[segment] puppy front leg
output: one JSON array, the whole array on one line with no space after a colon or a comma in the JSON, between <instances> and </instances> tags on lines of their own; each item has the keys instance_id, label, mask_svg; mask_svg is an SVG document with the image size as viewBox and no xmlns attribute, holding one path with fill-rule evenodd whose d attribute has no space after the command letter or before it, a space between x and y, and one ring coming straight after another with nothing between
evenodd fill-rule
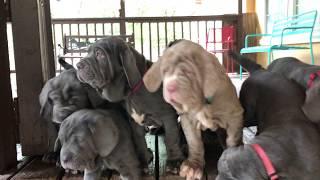
<instances>
[{"instance_id":1,"label":"puppy front leg","mask_svg":"<svg viewBox=\"0 0 320 180\"><path fill-rule=\"evenodd\" d=\"M144 127L143 127L138 124L132 119L129 120L129 121L132 128L132 134L135 147L137 150L138 156L141 162L142 167L147 173L148 168L148 164L152 161L153 157L153 154L151 150L149 148L148 150L147 144L145 138L145 131Z\"/></svg>"},{"instance_id":2,"label":"puppy front leg","mask_svg":"<svg viewBox=\"0 0 320 180\"><path fill-rule=\"evenodd\" d=\"M188 180L190 180L201 179L203 175L203 169L205 164L204 157L204 147L201 136L201 130L196 127L196 120L191 119L188 115L182 115L181 118L181 125L187 140L188 146L188 159L183 162L180 168L180 176L184 177Z\"/></svg>"},{"instance_id":3,"label":"puppy front leg","mask_svg":"<svg viewBox=\"0 0 320 180\"><path fill-rule=\"evenodd\" d=\"M197 112L195 116L197 120L203 127L202 129L211 129L212 131L216 131L218 128L218 124L213 119L206 115L206 114L205 110L206 106L202 106L204 107L198 112ZM198 126L199 128L199 125Z\"/></svg>"},{"instance_id":4,"label":"puppy front leg","mask_svg":"<svg viewBox=\"0 0 320 180\"><path fill-rule=\"evenodd\" d=\"M240 145L242 142L242 137L243 133L242 129L243 127L242 116L240 116L240 117L236 119L230 123L229 123L227 128L226 130L227 134L227 138L226 142L228 147L232 147Z\"/></svg>"},{"instance_id":5,"label":"puppy front leg","mask_svg":"<svg viewBox=\"0 0 320 180\"><path fill-rule=\"evenodd\" d=\"M97 167L96 169L92 170L85 169L84 174L84 180L99 180L101 176L102 172L102 171L101 167Z\"/></svg>"}]
</instances>

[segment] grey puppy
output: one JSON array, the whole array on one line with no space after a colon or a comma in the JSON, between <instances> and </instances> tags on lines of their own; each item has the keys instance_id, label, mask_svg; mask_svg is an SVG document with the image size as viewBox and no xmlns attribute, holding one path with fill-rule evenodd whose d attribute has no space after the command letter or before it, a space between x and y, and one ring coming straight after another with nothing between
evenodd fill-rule
<instances>
[{"instance_id":1,"label":"grey puppy","mask_svg":"<svg viewBox=\"0 0 320 180\"><path fill-rule=\"evenodd\" d=\"M320 175L319 166L320 168L320 134L317 128L304 114L301 109L304 101L304 91L299 85L278 74L264 70L261 66L248 59L243 56L234 55L237 61L251 73L250 77L243 83L240 93L240 100L245 110L244 117L246 121L256 121L258 124L258 135L253 139L251 143L257 143L263 148L273 165L279 178L276 179L305 180L312 180L319 179ZM230 148L224 151L218 162L218 168L219 174L216 180L260 180L273 179L268 176L262 162L250 145L248 144L242 146Z\"/></svg>"},{"instance_id":2,"label":"grey puppy","mask_svg":"<svg viewBox=\"0 0 320 180\"><path fill-rule=\"evenodd\" d=\"M163 100L161 89L155 93L148 92L143 83L142 78L143 75L150 66L143 56L134 49L128 45L125 41L120 38L114 37L108 37L97 41L89 48L88 55L81 60L77 65L78 69L77 74L80 81L90 84L94 88L106 99L112 102L116 102L123 101L123 105L134 120L139 124L143 126L163 127L165 132L164 139L167 151L167 171L176 172L179 164L184 158L180 144L180 131L178 127L177 115L174 109Z\"/></svg>"},{"instance_id":3,"label":"grey puppy","mask_svg":"<svg viewBox=\"0 0 320 180\"><path fill-rule=\"evenodd\" d=\"M57 76L47 81L44 86L39 96L39 100L41 108L40 111L40 115L45 118L59 124L67 117L71 114L77 110L85 108L91 106L87 91L81 83L76 76L76 69L70 68L67 64L62 63L67 69ZM62 62L62 60L59 61Z\"/></svg>"},{"instance_id":4,"label":"grey puppy","mask_svg":"<svg viewBox=\"0 0 320 180\"><path fill-rule=\"evenodd\" d=\"M307 64L293 57L287 57L283 58L280 58L274 61L268 66L268 70L274 72L279 73L288 78L303 86L306 91L306 98L305 102L303 106L303 110L310 120L319 124L320 124L320 113L319 109L320 105L320 66L313 65Z\"/></svg>"},{"instance_id":5,"label":"grey puppy","mask_svg":"<svg viewBox=\"0 0 320 180\"><path fill-rule=\"evenodd\" d=\"M89 97L88 92L76 77L76 71L70 64L66 63L63 59L59 59L59 63L66 69L55 77L47 81L44 86L39 96L39 100L41 108L40 110L40 114L44 119L48 120L48 131L51 131L53 136L56 136L58 132L60 123L67 117L74 112L80 109L92 107ZM51 152L44 155L43 160L47 162L56 162L58 157L59 152L58 152L60 148L53 150L53 143L50 143L49 148ZM94 101L99 98L94 98L93 97ZM91 92L90 94L94 94L94 91ZM52 140L55 141L56 139Z\"/></svg>"},{"instance_id":6,"label":"grey puppy","mask_svg":"<svg viewBox=\"0 0 320 180\"><path fill-rule=\"evenodd\" d=\"M60 154L61 165L66 169L80 170L84 170L84 180L91 180L100 179L101 173L106 168L115 170L119 172L122 180L141 180L141 171L138 156L134 148L134 145L131 134L131 128L128 121L123 117L117 109L113 110L96 110L82 109L67 117L61 124L58 137L62 147Z\"/></svg>"},{"instance_id":7,"label":"grey puppy","mask_svg":"<svg viewBox=\"0 0 320 180\"><path fill-rule=\"evenodd\" d=\"M119 104L111 103L102 98L93 88L86 84L79 81L76 75L76 69L71 65L67 63L62 59L60 57L59 62L65 69L61 74L47 81L42 90L39 97L41 108L41 116L55 124L56 132L58 132L59 127L60 123L64 121L69 115L78 110L85 108L89 108L93 109L98 108L107 108L115 106L119 106ZM139 126L134 123L131 123L132 128L134 129L133 134L135 143L139 157L144 167L147 167L148 163L152 160L152 152L148 150L146 142L144 138L144 128ZM44 156L44 161L55 161L58 152L60 148L57 145L53 153L49 153Z\"/></svg>"}]
</instances>

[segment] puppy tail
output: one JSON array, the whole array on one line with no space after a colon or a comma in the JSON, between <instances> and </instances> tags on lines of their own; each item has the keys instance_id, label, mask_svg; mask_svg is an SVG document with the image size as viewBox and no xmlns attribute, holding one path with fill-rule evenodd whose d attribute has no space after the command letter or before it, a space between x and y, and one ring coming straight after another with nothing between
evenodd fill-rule
<instances>
[{"instance_id":1,"label":"puppy tail","mask_svg":"<svg viewBox=\"0 0 320 180\"><path fill-rule=\"evenodd\" d=\"M250 73L255 72L255 71L264 69L264 68L252 60L244 56L232 51L228 51L230 52L228 53L230 57L234 60Z\"/></svg>"},{"instance_id":2,"label":"puppy tail","mask_svg":"<svg viewBox=\"0 0 320 180\"><path fill-rule=\"evenodd\" d=\"M59 60L59 63L63 68L67 70L70 69L74 69L74 67L70 64L65 61L63 57L59 57L58 62Z\"/></svg>"}]
</instances>

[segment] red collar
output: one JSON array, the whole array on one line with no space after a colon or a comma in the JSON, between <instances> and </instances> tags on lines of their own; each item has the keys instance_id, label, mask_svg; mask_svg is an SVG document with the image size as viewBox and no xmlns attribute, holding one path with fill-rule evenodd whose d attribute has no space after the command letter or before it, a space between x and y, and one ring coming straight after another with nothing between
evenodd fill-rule
<instances>
[{"instance_id":1,"label":"red collar","mask_svg":"<svg viewBox=\"0 0 320 180\"><path fill-rule=\"evenodd\" d=\"M130 96L136 93L142 86L144 84L143 79L144 78L140 78L142 79L132 87L130 92L129 92L128 96ZM148 68L146 64L145 65L145 70L143 71L147 72ZM144 75L143 73L142 77L143 75Z\"/></svg>"},{"instance_id":2,"label":"red collar","mask_svg":"<svg viewBox=\"0 0 320 180\"><path fill-rule=\"evenodd\" d=\"M278 180L279 178L273 165L271 161L263 149L259 144L251 144L251 146L255 151L263 163L264 166L270 180Z\"/></svg>"},{"instance_id":3,"label":"red collar","mask_svg":"<svg viewBox=\"0 0 320 180\"><path fill-rule=\"evenodd\" d=\"M314 80L318 77L320 78L320 71L316 71L318 72L312 73L309 75L309 79L307 83L308 88L310 88L313 84Z\"/></svg>"},{"instance_id":4,"label":"red collar","mask_svg":"<svg viewBox=\"0 0 320 180\"><path fill-rule=\"evenodd\" d=\"M142 79L132 87L130 92L129 92L128 96L130 96L134 94L141 88L144 83L143 84L143 79Z\"/></svg>"}]
</instances>

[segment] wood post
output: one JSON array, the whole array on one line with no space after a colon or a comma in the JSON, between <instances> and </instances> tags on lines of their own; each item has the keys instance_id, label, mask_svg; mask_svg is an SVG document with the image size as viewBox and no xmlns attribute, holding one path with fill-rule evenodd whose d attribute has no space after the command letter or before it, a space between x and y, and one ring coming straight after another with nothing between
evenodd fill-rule
<instances>
[{"instance_id":1,"label":"wood post","mask_svg":"<svg viewBox=\"0 0 320 180\"><path fill-rule=\"evenodd\" d=\"M125 18L125 0L120 0L120 8L119 13L120 19L122 19L120 22L120 35L126 35L126 26L124 18Z\"/></svg>"},{"instance_id":2,"label":"wood post","mask_svg":"<svg viewBox=\"0 0 320 180\"><path fill-rule=\"evenodd\" d=\"M42 20L51 17L47 17L48 13L42 13L40 9L42 3L49 3L49 0L37 1L39 0L11 0L12 14L12 24L14 47L17 78L17 84L19 103L20 125L20 138L23 156L40 155L48 151L49 147L53 142L48 135L47 125L44 120L40 116L40 107L38 97L41 91L44 81L52 75L48 74L49 70L42 67L49 67L41 64L52 64L53 59L49 52L53 50L52 43L50 47L51 35L47 30L52 27L47 25L50 22ZM42 12L48 11L48 7L42 6L44 7Z\"/></svg>"},{"instance_id":3,"label":"wood post","mask_svg":"<svg viewBox=\"0 0 320 180\"><path fill-rule=\"evenodd\" d=\"M0 80L1 84L0 89L0 112L1 116L0 121L0 174L17 163L16 154L15 122L13 108L13 101L11 92L10 77L10 72L8 51L8 47L6 25L6 13L4 4L4 0L0 0L0 60Z\"/></svg>"}]
</instances>

